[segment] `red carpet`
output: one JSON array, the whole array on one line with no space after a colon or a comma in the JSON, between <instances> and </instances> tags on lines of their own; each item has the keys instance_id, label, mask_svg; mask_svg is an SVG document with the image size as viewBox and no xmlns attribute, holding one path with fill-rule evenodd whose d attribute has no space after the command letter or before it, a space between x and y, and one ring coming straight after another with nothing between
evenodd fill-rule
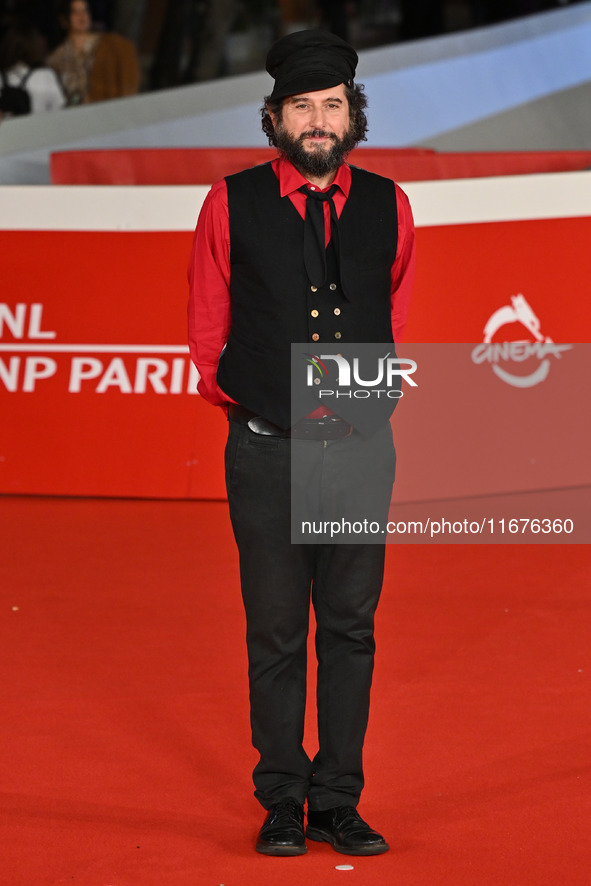
<instances>
[{"instance_id":1,"label":"red carpet","mask_svg":"<svg viewBox=\"0 0 591 886\"><path fill-rule=\"evenodd\" d=\"M224 503L2 498L0 504L2 632L1 841L0 883L10 886L221 886L290 886L294 884L441 886L588 886L591 861L591 565L587 546L395 546L388 553L389 568L378 620L378 654L371 721L366 746L367 788L359 810L388 836L392 851L378 858L352 859L313 843L306 856L289 860L260 857L252 846L263 813L251 794L250 771L255 761L249 738L243 623L235 553Z\"/></svg>"}]
</instances>

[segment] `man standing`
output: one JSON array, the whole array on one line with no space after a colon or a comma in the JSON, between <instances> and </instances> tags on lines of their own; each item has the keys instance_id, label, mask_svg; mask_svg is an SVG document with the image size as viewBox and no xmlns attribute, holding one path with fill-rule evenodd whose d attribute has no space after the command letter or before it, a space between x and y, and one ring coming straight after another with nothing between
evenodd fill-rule
<instances>
[{"instance_id":1,"label":"man standing","mask_svg":"<svg viewBox=\"0 0 591 886\"><path fill-rule=\"evenodd\" d=\"M384 544L292 544L290 534L291 446L319 448L326 469L344 452L355 451L363 461L378 458L386 464L379 494L389 500L393 478L394 454L389 423L365 437L345 420L322 407L294 417L290 412L290 348L292 343L392 342L399 337L406 317L414 267L414 229L408 199L392 181L346 165L345 156L366 134L364 89L354 83L357 54L343 39L321 31L301 31L280 39L269 51L266 68L276 82L263 107L263 129L280 154L273 162L228 177L213 186L200 213L190 265L189 335L192 357L200 373L199 391L210 403L228 410L229 434L226 450L226 479L231 518L240 558L241 587L246 613L252 736L260 757L253 774L256 796L268 814L258 836L257 851L271 855L300 855L306 851L305 838L328 842L340 853L369 856L388 851L386 840L361 819L356 809L364 783L362 759L374 658L374 615L383 582ZM303 748L307 639L311 598L316 617L318 752L312 761ZM307 828L304 832L304 805L307 801Z\"/></svg>"}]
</instances>

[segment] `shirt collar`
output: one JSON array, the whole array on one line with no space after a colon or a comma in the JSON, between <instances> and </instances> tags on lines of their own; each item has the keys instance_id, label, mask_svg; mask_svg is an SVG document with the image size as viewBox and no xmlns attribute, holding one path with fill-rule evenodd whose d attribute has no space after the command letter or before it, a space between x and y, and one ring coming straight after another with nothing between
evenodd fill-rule
<instances>
[{"instance_id":1,"label":"shirt collar","mask_svg":"<svg viewBox=\"0 0 591 886\"><path fill-rule=\"evenodd\" d=\"M288 196L296 191L303 185L309 184L308 180L301 174L285 156L281 155L277 161L276 172L279 179L281 197ZM351 184L351 171L349 166L345 162L337 170L333 184L337 185L347 199L348 198Z\"/></svg>"}]
</instances>

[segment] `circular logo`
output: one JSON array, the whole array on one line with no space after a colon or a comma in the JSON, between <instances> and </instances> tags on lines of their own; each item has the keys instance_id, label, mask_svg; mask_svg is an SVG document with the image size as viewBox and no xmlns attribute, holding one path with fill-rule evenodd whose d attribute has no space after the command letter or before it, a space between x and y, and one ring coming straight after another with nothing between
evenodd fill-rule
<instances>
[{"instance_id":1,"label":"circular logo","mask_svg":"<svg viewBox=\"0 0 591 886\"><path fill-rule=\"evenodd\" d=\"M493 313L485 325L483 344L477 346L472 353L472 360L476 363L490 362L493 371L502 381L515 387L528 388L543 382L547 377L550 370L550 356L560 357L561 352L571 349L571 345L556 345L551 338L542 335L540 331L540 321L522 294L511 296L511 305L505 305ZM493 343L493 338L501 327L518 322L533 337L534 341L523 339ZM525 375L517 374L504 368L502 364L523 363L532 358L538 361L535 370Z\"/></svg>"}]
</instances>

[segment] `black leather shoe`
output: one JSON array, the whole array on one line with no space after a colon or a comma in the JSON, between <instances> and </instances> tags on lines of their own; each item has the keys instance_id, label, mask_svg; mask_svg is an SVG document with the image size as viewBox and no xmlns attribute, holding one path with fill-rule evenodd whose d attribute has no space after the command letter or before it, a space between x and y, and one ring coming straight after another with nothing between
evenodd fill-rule
<instances>
[{"instance_id":1,"label":"black leather shoe","mask_svg":"<svg viewBox=\"0 0 591 886\"><path fill-rule=\"evenodd\" d=\"M359 815L355 807L347 806L341 806L324 811L308 811L308 823L306 835L311 840L330 843L336 851L344 854L360 856L377 855L388 851L389 847L382 836L371 828Z\"/></svg>"},{"instance_id":2,"label":"black leather shoe","mask_svg":"<svg viewBox=\"0 0 591 886\"><path fill-rule=\"evenodd\" d=\"M266 819L259 833L256 849L259 853L278 856L292 856L304 854L307 850L304 833L304 816L303 805L294 799L290 797L273 805L269 811Z\"/></svg>"}]
</instances>

